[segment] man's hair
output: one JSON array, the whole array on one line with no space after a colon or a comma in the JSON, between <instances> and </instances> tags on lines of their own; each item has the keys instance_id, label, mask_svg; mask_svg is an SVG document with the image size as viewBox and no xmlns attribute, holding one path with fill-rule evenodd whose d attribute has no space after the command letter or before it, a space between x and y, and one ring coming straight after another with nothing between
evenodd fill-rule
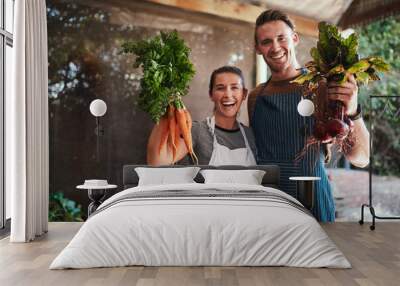
<instances>
[{"instance_id":1,"label":"man's hair","mask_svg":"<svg viewBox=\"0 0 400 286\"><path fill-rule=\"evenodd\" d=\"M223 66L213 71L210 78L209 87L209 93L211 96L212 91L215 81L216 76L219 74L226 73L230 73L238 75L240 77L243 88L245 88L245 86L244 77L242 72L239 68L232 66Z\"/></svg>"},{"instance_id":2,"label":"man's hair","mask_svg":"<svg viewBox=\"0 0 400 286\"><path fill-rule=\"evenodd\" d=\"M257 30L258 28L266 23L274 21L282 21L288 25L294 32L295 30L295 26L293 22L289 17L288 15L278 10L269 9L271 10L267 10L260 14L256 20L255 31L255 41L256 45L258 43L257 34Z\"/></svg>"}]
</instances>

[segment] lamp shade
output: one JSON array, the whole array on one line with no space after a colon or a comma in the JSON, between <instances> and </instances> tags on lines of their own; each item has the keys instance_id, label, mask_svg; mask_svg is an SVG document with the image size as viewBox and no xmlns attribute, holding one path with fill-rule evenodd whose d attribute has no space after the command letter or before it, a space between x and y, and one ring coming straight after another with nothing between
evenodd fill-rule
<instances>
[{"instance_id":1,"label":"lamp shade","mask_svg":"<svg viewBox=\"0 0 400 286\"><path fill-rule=\"evenodd\" d=\"M298 104L297 108L298 112L301 116L310 116L314 113L314 109L315 109L314 105L312 101L308 99L302 99Z\"/></svg>"},{"instance_id":2,"label":"lamp shade","mask_svg":"<svg viewBox=\"0 0 400 286\"><path fill-rule=\"evenodd\" d=\"M92 101L90 105L90 111L92 115L96 117L100 117L104 115L105 114L107 110L107 106L105 102L104 101L99 99L96 99Z\"/></svg>"}]
</instances>

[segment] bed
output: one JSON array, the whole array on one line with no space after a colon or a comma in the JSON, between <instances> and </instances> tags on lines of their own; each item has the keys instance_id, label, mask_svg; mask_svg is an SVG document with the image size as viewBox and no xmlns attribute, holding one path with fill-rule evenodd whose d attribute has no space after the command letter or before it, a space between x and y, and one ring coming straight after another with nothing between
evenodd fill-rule
<instances>
[{"instance_id":1,"label":"bed","mask_svg":"<svg viewBox=\"0 0 400 286\"><path fill-rule=\"evenodd\" d=\"M137 165L125 165L123 171L124 190L103 202L98 209L84 224L72 240L52 262L50 269L109 267L136 265L153 266L272 266L350 268L350 264L343 254L330 239L310 213L295 199L279 190L279 167L273 165L244 167L236 166L200 166L202 174L198 173L192 182L174 183L171 175L166 175L160 183L155 182L162 177L153 175L152 179L156 184L144 185L139 183L138 173L143 170L149 172L149 168ZM248 173L255 169L263 171L258 185L247 181L238 181ZM218 181L225 174L232 174L229 182L222 183ZM151 172L158 172L164 169L156 168ZM141 182L145 182L145 177L141 175Z\"/></svg>"}]
</instances>

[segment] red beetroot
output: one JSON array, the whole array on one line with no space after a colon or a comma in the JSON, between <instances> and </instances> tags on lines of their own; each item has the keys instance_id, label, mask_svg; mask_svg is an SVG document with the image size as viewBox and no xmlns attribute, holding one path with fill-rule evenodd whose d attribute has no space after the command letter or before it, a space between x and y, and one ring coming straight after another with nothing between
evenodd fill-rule
<instances>
[{"instance_id":1,"label":"red beetroot","mask_svg":"<svg viewBox=\"0 0 400 286\"><path fill-rule=\"evenodd\" d=\"M320 121L315 124L313 132L313 135L317 140L323 142L321 143L326 143L331 141L333 139L331 135L328 132L324 123Z\"/></svg>"},{"instance_id":2,"label":"red beetroot","mask_svg":"<svg viewBox=\"0 0 400 286\"><path fill-rule=\"evenodd\" d=\"M349 126L343 121L339 119L332 119L328 121L325 127L326 127L328 133L333 137L337 137L338 139L342 139L346 137L348 134L350 130Z\"/></svg>"}]
</instances>

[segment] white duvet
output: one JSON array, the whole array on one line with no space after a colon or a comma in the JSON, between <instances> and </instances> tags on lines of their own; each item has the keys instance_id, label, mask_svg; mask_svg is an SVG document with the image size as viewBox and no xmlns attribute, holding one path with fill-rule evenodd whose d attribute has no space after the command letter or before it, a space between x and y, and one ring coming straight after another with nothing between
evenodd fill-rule
<instances>
[{"instance_id":1,"label":"white duvet","mask_svg":"<svg viewBox=\"0 0 400 286\"><path fill-rule=\"evenodd\" d=\"M313 217L293 206L281 202L259 198L234 197L204 197L144 198L135 200L115 201L133 192L179 190L206 191L212 187L221 191L260 190L279 195L298 203L295 199L276 189L250 185L228 184L181 184L175 185L137 187L125 190L111 197L100 206L99 210L104 209L87 220L72 240L50 265L50 269L103 267L135 265L158 266L266 266L318 267L351 268L350 264Z\"/></svg>"}]
</instances>

